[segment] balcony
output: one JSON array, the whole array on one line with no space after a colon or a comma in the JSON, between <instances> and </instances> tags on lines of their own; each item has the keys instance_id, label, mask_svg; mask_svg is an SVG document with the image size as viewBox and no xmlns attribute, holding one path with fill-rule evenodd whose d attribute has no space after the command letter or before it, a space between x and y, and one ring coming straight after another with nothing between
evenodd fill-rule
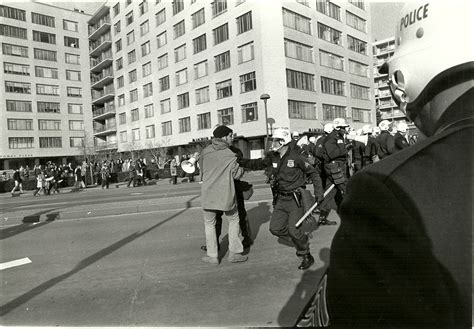
<instances>
[{"instance_id":1,"label":"balcony","mask_svg":"<svg viewBox=\"0 0 474 329\"><path fill-rule=\"evenodd\" d=\"M112 43L110 33L103 35L96 41L90 43L90 47L89 48L91 57L95 57L98 56L106 50L111 47Z\"/></svg>"},{"instance_id":2,"label":"balcony","mask_svg":"<svg viewBox=\"0 0 474 329\"><path fill-rule=\"evenodd\" d=\"M107 150L116 149L118 148L118 144L115 142L107 142L103 143L99 143L95 145L95 149L98 151Z\"/></svg>"},{"instance_id":3,"label":"balcony","mask_svg":"<svg viewBox=\"0 0 474 329\"><path fill-rule=\"evenodd\" d=\"M108 15L100 19L94 26L90 26L89 29L89 40L92 41L96 40L101 36L110 30L111 26L110 18Z\"/></svg>"},{"instance_id":4,"label":"balcony","mask_svg":"<svg viewBox=\"0 0 474 329\"><path fill-rule=\"evenodd\" d=\"M93 109L93 120L105 120L106 118L115 116L116 112L115 107L114 105L106 105L105 107L101 107L99 108Z\"/></svg>"},{"instance_id":5,"label":"balcony","mask_svg":"<svg viewBox=\"0 0 474 329\"><path fill-rule=\"evenodd\" d=\"M115 95L114 89L112 88L104 88L104 90L103 91L99 91L93 90L92 93L92 103L97 106L103 104L108 101L114 99Z\"/></svg>"},{"instance_id":6,"label":"balcony","mask_svg":"<svg viewBox=\"0 0 474 329\"><path fill-rule=\"evenodd\" d=\"M381 119L384 120L391 120L396 119L405 118L405 114L401 111L398 109L394 109L390 111L382 111L381 115Z\"/></svg>"},{"instance_id":7,"label":"balcony","mask_svg":"<svg viewBox=\"0 0 474 329\"><path fill-rule=\"evenodd\" d=\"M99 57L94 59L94 58L90 60L91 72L95 73L99 73L105 68L112 65L113 61L112 54L112 52L106 52L108 53L104 53Z\"/></svg>"},{"instance_id":8,"label":"balcony","mask_svg":"<svg viewBox=\"0 0 474 329\"><path fill-rule=\"evenodd\" d=\"M117 129L116 128L116 124L114 123L112 124L100 125L96 125L94 128L94 136L98 137L103 136L105 136L116 133Z\"/></svg>"},{"instance_id":9,"label":"balcony","mask_svg":"<svg viewBox=\"0 0 474 329\"><path fill-rule=\"evenodd\" d=\"M92 84L91 87L95 89L103 89L103 87L112 83L113 81L113 71L111 70L106 70L101 73L102 74L95 75L91 75L91 80Z\"/></svg>"},{"instance_id":10,"label":"balcony","mask_svg":"<svg viewBox=\"0 0 474 329\"><path fill-rule=\"evenodd\" d=\"M389 101L380 101L378 105L378 109L380 109L382 111L392 108L396 108L398 106L391 100L387 100Z\"/></svg>"}]
</instances>

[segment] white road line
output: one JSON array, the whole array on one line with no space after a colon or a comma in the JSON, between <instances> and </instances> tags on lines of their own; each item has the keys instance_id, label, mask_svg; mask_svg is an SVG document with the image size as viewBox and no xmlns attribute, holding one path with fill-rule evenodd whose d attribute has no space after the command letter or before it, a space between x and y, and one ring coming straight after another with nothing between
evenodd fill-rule
<instances>
[{"instance_id":1,"label":"white road line","mask_svg":"<svg viewBox=\"0 0 474 329\"><path fill-rule=\"evenodd\" d=\"M140 195L144 193L139 192L133 192L135 193L131 193L131 195Z\"/></svg>"},{"instance_id":2,"label":"white road line","mask_svg":"<svg viewBox=\"0 0 474 329\"><path fill-rule=\"evenodd\" d=\"M27 257L24 258L0 264L0 270L2 270L10 268L27 264L33 262Z\"/></svg>"}]
</instances>

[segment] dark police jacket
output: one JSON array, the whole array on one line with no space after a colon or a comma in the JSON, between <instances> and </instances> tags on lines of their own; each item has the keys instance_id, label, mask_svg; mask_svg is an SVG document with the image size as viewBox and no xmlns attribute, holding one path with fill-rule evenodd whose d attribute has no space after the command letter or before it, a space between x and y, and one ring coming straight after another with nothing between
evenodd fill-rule
<instances>
[{"instance_id":1,"label":"dark police jacket","mask_svg":"<svg viewBox=\"0 0 474 329\"><path fill-rule=\"evenodd\" d=\"M474 124L472 118L470 123L455 126L372 165L354 175L347 187L347 194L340 207L341 225L332 242L326 293L331 325L335 327L448 328L471 328L471 294L472 177L472 147Z\"/></svg>"},{"instance_id":2,"label":"dark police jacket","mask_svg":"<svg viewBox=\"0 0 474 329\"><path fill-rule=\"evenodd\" d=\"M399 132L397 132L394 137L394 152L396 152L406 148L410 146L405 137Z\"/></svg>"},{"instance_id":3,"label":"dark police jacket","mask_svg":"<svg viewBox=\"0 0 474 329\"><path fill-rule=\"evenodd\" d=\"M387 131L385 130L381 132L379 136L377 136L377 140L379 147L379 158L382 159L388 156L393 153L394 149L394 137Z\"/></svg>"},{"instance_id":4,"label":"dark police jacket","mask_svg":"<svg viewBox=\"0 0 474 329\"><path fill-rule=\"evenodd\" d=\"M323 146L325 148L325 152L327 157L326 162L334 161L346 161L347 159L348 153L345 142L344 135L341 131L334 130L325 138Z\"/></svg>"},{"instance_id":5,"label":"dark police jacket","mask_svg":"<svg viewBox=\"0 0 474 329\"><path fill-rule=\"evenodd\" d=\"M241 167L253 170L261 170L270 167L272 172L276 179L278 184L278 190L284 192L289 192L306 185L307 178L311 179L313 183L315 197L319 197L323 195L322 185L318 170L313 167L301 153L301 149L297 146L295 141L293 141L288 144L288 151L282 156L276 152L270 152L264 159L249 159L239 158L238 162Z\"/></svg>"}]
</instances>

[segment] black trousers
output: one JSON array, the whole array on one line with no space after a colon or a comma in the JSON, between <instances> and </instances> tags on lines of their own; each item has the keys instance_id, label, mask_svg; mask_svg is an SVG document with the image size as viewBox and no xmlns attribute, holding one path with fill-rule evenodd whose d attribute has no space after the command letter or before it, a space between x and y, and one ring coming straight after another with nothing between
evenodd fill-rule
<instances>
[{"instance_id":1,"label":"black trousers","mask_svg":"<svg viewBox=\"0 0 474 329\"><path fill-rule=\"evenodd\" d=\"M243 192L236 189L237 206L239 217L239 224L241 231L242 237L243 235L244 240L251 240L251 232L246 210L245 207L245 201L243 196ZM222 230L222 220L223 212L219 210L216 214L216 233L217 239L218 241Z\"/></svg>"}]
</instances>

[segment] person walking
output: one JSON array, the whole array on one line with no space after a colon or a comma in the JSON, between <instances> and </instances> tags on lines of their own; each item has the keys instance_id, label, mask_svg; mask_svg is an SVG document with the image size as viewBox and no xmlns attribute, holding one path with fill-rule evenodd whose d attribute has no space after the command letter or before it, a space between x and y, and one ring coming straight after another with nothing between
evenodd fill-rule
<instances>
[{"instance_id":1,"label":"person walking","mask_svg":"<svg viewBox=\"0 0 474 329\"><path fill-rule=\"evenodd\" d=\"M107 188L109 188L110 170L108 165L106 161L104 161L102 165L100 173L101 175L101 186L103 190L105 186Z\"/></svg>"},{"instance_id":2,"label":"person walking","mask_svg":"<svg viewBox=\"0 0 474 329\"><path fill-rule=\"evenodd\" d=\"M171 180L174 185L178 184L177 183L178 172L177 167L177 163L175 158L173 158L170 162L170 170Z\"/></svg>"},{"instance_id":3,"label":"person walking","mask_svg":"<svg viewBox=\"0 0 474 329\"><path fill-rule=\"evenodd\" d=\"M43 171L39 171L41 172L37 173L36 178L37 182L36 189L33 193L33 197L34 195L35 197L39 195L39 193L43 191L44 194L44 175Z\"/></svg>"},{"instance_id":4,"label":"person walking","mask_svg":"<svg viewBox=\"0 0 474 329\"><path fill-rule=\"evenodd\" d=\"M15 190L19 190L19 195L24 194L21 176L20 170L21 169L17 168L14 173L13 176L14 184L15 184L11 192L12 198L15 194Z\"/></svg>"},{"instance_id":5,"label":"person walking","mask_svg":"<svg viewBox=\"0 0 474 329\"><path fill-rule=\"evenodd\" d=\"M130 187L130 184L133 183L132 187L136 187L136 171L135 166L133 162L134 161L129 161L128 172L129 172L129 176L128 180L127 187Z\"/></svg>"},{"instance_id":6,"label":"person walking","mask_svg":"<svg viewBox=\"0 0 474 329\"><path fill-rule=\"evenodd\" d=\"M249 257L242 255L243 247L240 236L239 217L236 198L234 180L239 178L243 175L243 171L239 166L235 154L229 149L233 136L233 131L226 126L219 126L214 129L212 143L204 149L199 157L202 181L201 190L201 201L204 219L207 254L202 260L215 265L219 264L218 253L218 243L216 237L216 216L218 212L223 212L224 216L228 221L229 256L228 261L232 263L237 263L246 261Z\"/></svg>"}]
</instances>

